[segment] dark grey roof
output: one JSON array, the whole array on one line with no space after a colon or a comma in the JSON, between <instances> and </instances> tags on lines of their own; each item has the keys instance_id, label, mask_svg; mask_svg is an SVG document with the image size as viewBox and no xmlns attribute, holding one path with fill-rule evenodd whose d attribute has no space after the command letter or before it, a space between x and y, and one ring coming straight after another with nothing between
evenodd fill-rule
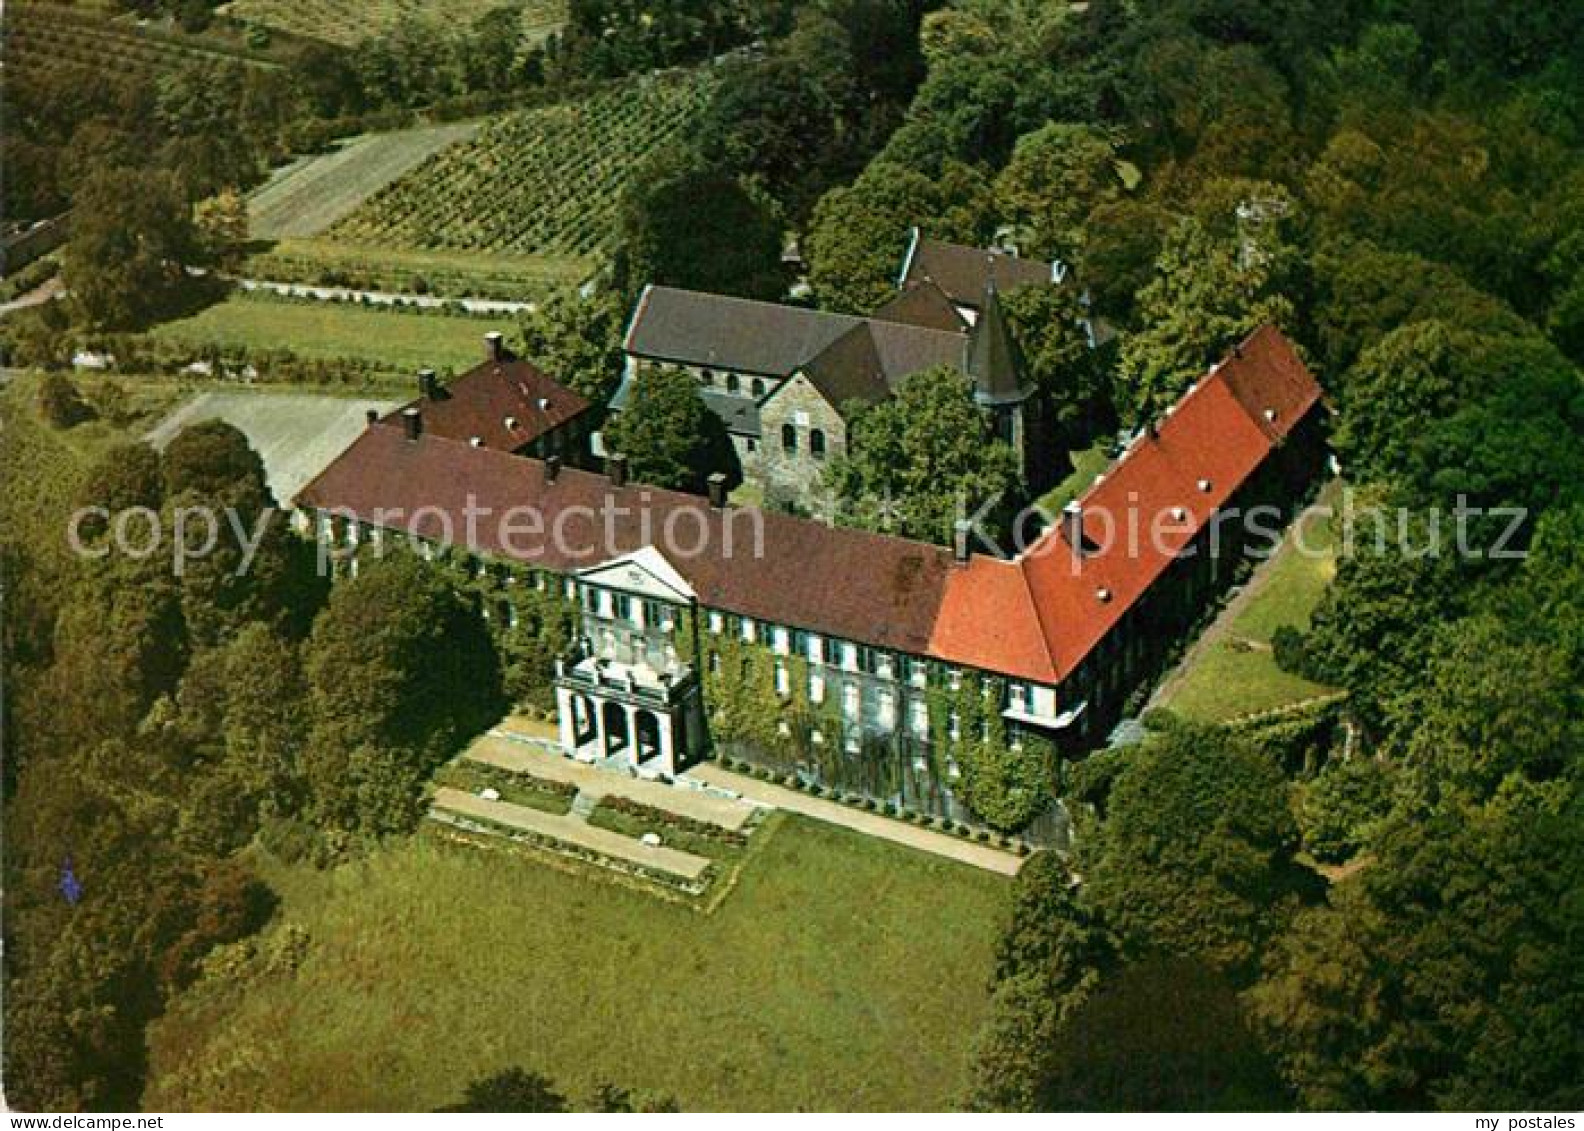
<instances>
[{"instance_id":1,"label":"dark grey roof","mask_svg":"<svg viewBox=\"0 0 1584 1131\"><path fill-rule=\"evenodd\" d=\"M785 378L863 320L856 317L746 299L651 285L645 288L630 325L624 347L628 353L648 358Z\"/></svg>"},{"instance_id":2,"label":"dark grey roof","mask_svg":"<svg viewBox=\"0 0 1584 1131\"><path fill-rule=\"evenodd\" d=\"M900 281L902 287L929 279L942 289L954 303L976 309L982 306L986 290L993 280L1004 293L1020 286L1058 281L1052 264L1033 259L1020 257L1000 250L976 248L925 238L914 228L914 238L909 250Z\"/></svg>"},{"instance_id":3,"label":"dark grey roof","mask_svg":"<svg viewBox=\"0 0 1584 1131\"><path fill-rule=\"evenodd\" d=\"M802 367L801 371L828 402L839 410L852 401L874 403L884 398L890 390L869 324L860 323Z\"/></svg>"},{"instance_id":4,"label":"dark grey roof","mask_svg":"<svg viewBox=\"0 0 1584 1131\"><path fill-rule=\"evenodd\" d=\"M760 411L758 403L751 398L727 393L707 387L701 387L699 391L706 406L722 420L730 433L756 438L761 435Z\"/></svg>"},{"instance_id":5,"label":"dark grey roof","mask_svg":"<svg viewBox=\"0 0 1584 1131\"><path fill-rule=\"evenodd\" d=\"M751 398L729 394L717 389L701 386L698 391L706 406L721 419L731 433L758 438L761 432L759 405ZM625 409L631 396L633 377L629 374L624 377L609 401L609 409L615 413Z\"/></svg>"},{"instance_id":6,"label":"dark grey roof","mask_svg":"<svg viewBox=\"0 0 1584 1131\"><path fill-rule=\"evenodd\" d=\"M966 329L966 322L948 295L933 281L926 279L905 284L898 294L874 312L872 318L882 321L903 323L937 330L961 332Z\"/></svg>"},{"instance_id":7,"label":"dark grey roof","mask_svg":"<svg viewBox=\"0 0 1584 1131\"><path fill-rule=\"evenodd\" d=\"M930 367L944 365L963 371L966 364L967 336L961 332L946 332L898 323L871 321L869 325L883 371L889 384L894 387L911 374Z\"/></svg>"},{"instance_id":8,"label":"dark grey roof","mask_svg":"<svg viewBox=\"0 0 1584 1131\"><path fill-rule=\"evenodd\" d=\"M985 294L983 310L970 335L967 369L975 384L976 396L984 403L1004 403L1022 399L1027 395L1020 382L1016 346L1004 320L996 286L993 280Z\"/></svg>"}]
</instances>

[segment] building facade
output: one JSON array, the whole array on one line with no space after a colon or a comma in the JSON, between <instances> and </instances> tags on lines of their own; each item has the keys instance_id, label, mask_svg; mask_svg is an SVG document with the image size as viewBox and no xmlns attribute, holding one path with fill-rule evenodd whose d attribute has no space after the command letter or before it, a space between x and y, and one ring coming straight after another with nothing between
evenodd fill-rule
<instances>
[{"instance_id":1,"label":"building facade","mask_svg":"<svg viewBox=\"0 0 1584 1131\"><path fill-rule=\"evenodd\" d=\"M804 777L919 809L961 816L957 785L965 752L993 736L1014 750L1029 744L1078 753L1103 739L1129 692L1237 565L1244 528L1222 520L1255 505L1286 508L1322 460L1318 388L1286 340L1269 326L1255 333L1190 389L1165 417L1142 430L1102 477L1022 553L1007 559L932 546L775 513L726 506L719 489L707 500L451 439L417 428L378 421L298 496L298 508L320 538L340 553L389 535L374 519L380 507L423 516L407 533L429 552L441 543L578 606L582 631L554 678L561 739L567 754L666 778L720 745ZM496 515L528 508L537 534L476 523L465 546L455 541L464 505Z\"/></svg>"}]
</instances>

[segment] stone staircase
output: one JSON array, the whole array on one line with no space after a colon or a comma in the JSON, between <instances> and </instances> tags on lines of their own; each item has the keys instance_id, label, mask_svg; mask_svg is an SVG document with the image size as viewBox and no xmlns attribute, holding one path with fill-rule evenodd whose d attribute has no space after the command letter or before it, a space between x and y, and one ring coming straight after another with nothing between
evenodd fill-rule
<instances>
[{"instance_id":1,"label":"stone staircase","mask_svg":"<svg viewBox=\"0 0 1584 1131\"><path fill-rule=\"evenodd\" d=\"M579 820L586 821L590 818L600 800L599 796L581 789L574 797L568 812L568 816Z\"/></svg>"}]
</instances>

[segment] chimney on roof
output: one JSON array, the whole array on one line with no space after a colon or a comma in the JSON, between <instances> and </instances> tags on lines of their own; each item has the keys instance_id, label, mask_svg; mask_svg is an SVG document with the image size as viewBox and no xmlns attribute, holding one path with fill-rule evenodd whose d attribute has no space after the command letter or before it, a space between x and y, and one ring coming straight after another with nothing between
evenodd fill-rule
<instances>
[{"instance_id":1,"label":"chimney on roof","mask_svg":"<svg viewBox=\"0 0 1584 1131\"><path fill-rule=\"evenodd\" d=\"M620 488L626 485L628 473L628 460L625 454L613 453L606 458L606 467L607 475L612 486Z\"/></svg>"},{"instance_id":2,"label":"chimney on roof","mask_svg":"<svg viewBox=\"0 0 1584 1131\"><path fill-rule=\"evenodd\" d=\"M537 404L540 411L547 413L551 406L551 402L549 398L545 397L538 398Z\"/></svg>"},{"instance_id":3,"label":"chimney on roof","mask_svg":"<svg viewBox=\"0 0 1584 1131\"><path fill-rule=\"evenodd\" d=\"M1062 528L1064 535L1075 555L1082 556L1085 550L1082 504L1074 500L1064 506L1062 514Z\"/></svg>"},{"instance_id":4,"label":"chimney on roof","mask_svg":"<svg viewBox=\"0 0 1584 1131\"><path fill-rule=\"evenodd\" d=\"M405 428L406 436L409 441L418 441L422 431L422 419L420 411L416 408L407 408L402 412Z\"/></svg>"},{"instance_id":5,"label":"chimney on roof","mask_svg":"<svg viewBox=\"0 0 1584 1131\"><path fill-rule=\"evenodd\" d=\"M727 487L727 476L721 472L713 472L707 478L707 492L710 505L714 508L721 509L726 505Z\"/></svg>"},{"instance_id":6,"label":"chimney on roof","mask_svg":"<svg viewBox=\"0 0 1584 1131\"><path fill-rule=\"evenodd\" d=\"M953 551L954 561L959 565L965 565L971 558L970 540L974 525L967 519L957 519L954 524Z\"/></svg>"},{"instance_id":7,"label":"chimney on roof","mask_svg":"<svg viewBox=\"0 0 1584 1131\"><path fill-rule=\"evenodd\" d=\"M492 362L499 363L505 360L504 336L501 332L492 330L484 335L486 347L486 359Z\"/></svg>"},{"instance_id":8,"label":"chimney on roof","mask_svg":"<svg viewBox=\"0 0 1584 1131\"><path fill-rule=\"evenodd\" d=\"M469 441L471 447L478 448L484 446L481 437L477 436L472 436Z\"/></svg>"},{"instance_id":9,"label":"chimney on roof","mask_svg":"<svg viewBox=\"0 0 1584 1131\"><path fill-rule=\"evenodd\" d=\"M545 474L546 481L549 483L555 482L560 472L562 463L561 458L555 455L550 455L544 460Z\"/></svg>"},{"instance_id":10,"label":"chimney on roof","mask_svg":"<svg viewBox=\"0 0 1584 1131\"><path fill-rule=\"evenodd\" d=\"M379 410L372 408L366 409L366 421L368 426L372 427L379 421L380 415Z\"/></svg>"},{"instance_id":11,"label":"chimney on roof","mask_svg":"<svg viewBox=\"0 0 1584 1131\"><path fill-rule=\"evenodd\" d=\"M517 418L510 416L506 416L503 421L504 426L507 431L516 431L518 426Z\"/></svg>"},{"instance_id":12,"label":"chimney on roof","mask_svg":"<svg viewBox=\"0 0 1584 1131\"><path fill-rule=\"evenodd\" d=\"M418 370L419 395L424 400L434 400L438 398L439 390L436 372L432 367Z\"/></svg>"}]
</instances>

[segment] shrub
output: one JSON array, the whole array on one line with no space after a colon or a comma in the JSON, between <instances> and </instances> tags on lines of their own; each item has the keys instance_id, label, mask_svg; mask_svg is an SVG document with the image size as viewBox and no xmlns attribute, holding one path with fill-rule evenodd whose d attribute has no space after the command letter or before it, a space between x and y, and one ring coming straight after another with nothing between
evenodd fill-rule
<instances>
[{"instance_id":1,"label":"shrub","mask_svg":"<svg viewBox=\"0 0 1584 1131\"><path fill-rule=\"evenodd\" d=\"M1305 789L1299 812L1299 823L1305 845L1316 860L1327 863L1340 863L1352 857L1367 843L1374 824L1384 816L1390 804L1391 773L1383 763L1366 757L1330 764Z\"/></svg>"},{"instance_id":2,"label":"shrub","mask_svg":"<svg viewBox=\"0 0 1584 1131\"><path fill-rule=\"evenodd\" d=\"M1307 640L1305 634L1291 625L1281 625L1274 632L1271 639L1272 656L1277 667L1284 672L1310 679L1313 668L1307 650Z\"/></svg>"},{"instance_id":3,"label":"shrub","mask_svg":"<svg viewBox=\"0 0 1584 1131\"><path fill-rule=\"evenodd\" d=\"M40 411L50 426L59 429L67 429L93 418L93 411L72 381L64 375L59 373L46 376L40 385L38 394Z\"/></svg>"}]
</instances>

